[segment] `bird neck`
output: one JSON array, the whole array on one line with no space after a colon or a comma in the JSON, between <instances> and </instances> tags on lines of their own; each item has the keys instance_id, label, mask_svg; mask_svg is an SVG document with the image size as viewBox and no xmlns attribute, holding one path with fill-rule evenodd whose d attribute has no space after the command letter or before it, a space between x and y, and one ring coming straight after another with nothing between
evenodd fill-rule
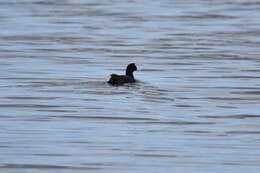
<instances>
[{"instance_id":1,"label":"bird neck","mask_svg":"<svg viewBox=\"0 0 260 173\"><path fill-rule=\"evenodd\" d=\"M133 75L133 71L131 71L127 69L126 72L126 76L128 76L135 77Z\"/></svg>"}]
</instances>

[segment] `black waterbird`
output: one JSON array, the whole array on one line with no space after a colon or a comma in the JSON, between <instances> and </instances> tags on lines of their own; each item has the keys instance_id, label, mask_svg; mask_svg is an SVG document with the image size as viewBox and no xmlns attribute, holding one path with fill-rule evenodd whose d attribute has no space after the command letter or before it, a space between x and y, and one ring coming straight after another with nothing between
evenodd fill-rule
<instances>
[{"instance_id":1,"label":"black waterbird","mask_svg":"<svg viewBox=\"0 0 260 173\"><path fill-rule=\"evenodd\" d=\"M124 75L111 74L111 76L108 82L109 84L116 85L122 85L126 83L132 83L136 82L135 78L134 77L133 72L137 70L136 64L132 63L128 65L126 69L126 74Z\"/></svg>"}]
</instances>

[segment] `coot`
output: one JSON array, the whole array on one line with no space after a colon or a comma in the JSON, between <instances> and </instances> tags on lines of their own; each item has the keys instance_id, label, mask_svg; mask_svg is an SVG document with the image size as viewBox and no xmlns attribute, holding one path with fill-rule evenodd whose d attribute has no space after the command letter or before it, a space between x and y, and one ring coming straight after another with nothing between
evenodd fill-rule
<instances>
[{"instance_id":1,"label":"coot","mask_svg":"<svg viewBox=\"0 0 260 173\"><path fill-rule=\"evenodd\" d=\"M132 63L128 65L126 69L126 75L123 75L111 74L111 76L108 82L109 84L116 85L121 85L127 83L133 83L137 81L134 78L133 72L137 70L136 64Z\"/></svg>"}]
</instances>

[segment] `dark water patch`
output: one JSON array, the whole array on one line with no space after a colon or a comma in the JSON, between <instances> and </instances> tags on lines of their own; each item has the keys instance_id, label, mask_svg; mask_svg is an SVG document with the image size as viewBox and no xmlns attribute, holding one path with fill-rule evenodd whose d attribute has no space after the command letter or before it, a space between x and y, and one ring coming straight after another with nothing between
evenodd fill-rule
<instances>
[{"instance_id":1,"label":"dark water patch","mask_svg":"<svg viewBox=\"0 0 260 173\"><path fill-rule=\"evenodd\" d=\"M135 124L151 124L166 125L212 125L217 123L213 122L197 122L181 121L149 121L147 122L131 122L131 124L134 123L133 124L137 123Z\"/></svg>"},{"instance_id":2,"label":"dark water patch","mask_svg":"<svg viewBox=\"0 0 260 173\"><path fill-rule=\"evenodd\" d=\"M241 1L243 2L237 2L241 4L239 5L246 6L253 6L257 5L259 8L260 2L258 1L249 2L245 2Z\"/></svg>"},{"instance_id":3,"label":"dark water patch","mask_svg":"<svg viewBox=\"0 0 260 173\"><path fill-rule=\"evenodd\" d=\"M248 70L241 70L241 72L249 72L258 73L259 74L260 73L260 69L252 69Z\"/></svg>"},{"instance_id":4,"label":"dark water patch","mask_svg":"<svg viewBox=\"0 0 260 173\"><path fill-rule=\"evenodd\" d=\"M143 96L152 97L158 98L157 97L168 95L167 94L166 92L164 93L165 90L160 90L159 88L151 86L144 86L147 88L143 90L142 89L141 94L143 94ZM164 98L166 97L161 97Z\"/></svg>"},{"instance_id":5,"label":"dark water patch","mask_svg":"<svg viewBox=\"0 0 260 173\"><path fill-rule=\"evenodd\" d=\"M65 166L56 165L40 164L0 164L0 169L46 169L44 170L48 169L63 170L63 169L68 170L98 170L102 168L88 167L81 167Z\"/></svg>"},{"instance_id":6,"label":"dark water patch","mask_svg":"<svg viewBox=\"0 0 260 173\"><path fill-rule=\"evenodd\" d=\"M33 71L27 71L25 72L18 72L21 74L29 74L38 75L36 74L40 75L49 74L49 72L43 72L37 71L39 72Z\"/></svg>"},{"instance_id":7,"label":"dark water patch","mask_svg":"<svg viewBox=\"0 0 260 173\"><path fill-rule=\"evenodd\" d=\"M109 57L114 58L121 58L119 59L126 58L132 58L132 55L112 55ZM113 70L115 69L110 69Z\"/></svg>"},{"instance_id":8,"label":"dark water patch","mask_svg":"<svg viewBox=\"0 0 260 173\"><path fill-rule=\"evenodd\" d=\"M152 112L142 110L138 110L134 112L145 114L148 114Z\"/></svg>"},{"instance_id":9,"label":"dark water patch","mask_svg":"<svg viewBox=\"0 0 260 173\"><path fill-rule=\"evenodd\" d=\"M260 91L238 91L234 92L229 92L232 94L246 95L260 95Z\"/></svg>"},{"instance_id":10,"label":"dark water patch","mask_svg":"<svg viewBox=\"0 0 260 173\"><path fill-rule=\"evenodd\" d=\"M105 43L103 41L102 46L117 47L129 47L127 48L132 47L136 47L139 45L135 45L124 43L115 43L111 42Z\"/></svg>"},{"instance_id":11,"label":"dark water patch","mask_svg":"<svg viewBox=\"0 0 260 173\"><path fill-rule=\"evenodd\" d=\"M6 148L4 149L9 148L11 147L7 145L6 146L2 145L1 146L0 144L0 148Z\"/></svg>"},{"instance_id":12,"label":"dark water patch","mask_svg":"<svg viewBox=\"0 0 260 173\"><path fill-rule=\"evenodd\" d=\"M92 162L88 163L82 163L79 165L88 166L101 166L99 167L103 166L101 167L127 167L128 170L132 170L133 169L137 166L139 167L141 166L145 166L143 165L138 164L140 163L136 163L132 164L134 163L124 162L105 162L101 163L95 162ZM123 170L126 170L121 168L121 172Z\"/></svg>"},{"instance_id":13,"label":"dark water patch","mask_svg":"<svg viewBox=\"0 0 260 173\"><path fill-rule=\"evenodd\" d=\"M161 133L165 133L170 131L168 130L148 130L145 132L154 133L152 134L159 133L160 134Z\"/></svg>"},{"instance_id":14,"label":"dark water patch","mask_svg":"<svg viewBox=\"0 0 260 173\"><path fill-rule=\"evenodd\" d=\"M62 36L56 35L51 36L49 35L18 35L14 35L10 36L0 36L0 39L12 41L43 41L53 42L57 41L58 42L62 40L62 41L69 40L82 40L84 37L83 38L77 37ZM48 49L51 50L60 50L58 49ZM43 48L43 50L45 50L48 48ZM35 48L34 50L36 50ZM40 48L39 50L41 50Z\"/></svg>"},{"instance_id":15,"label":"dark water patch","mask_svg":"<svg viewBox=\"0 0 260 173\"><path fill-rule=\"evenodd\" d=\"M206 97L201 99L216 100L231 101L255 101L260 100L260 98L254 97Z\"/></svg>"},{"instance_id":16,"label":"dark water patch","mask_svg":"<svg viewBox=\"0 0 260 173\"><path fill-rule=\"evenodd\" d=\"M66 154L61 153L63 154L60 153L58 154L59 153L51 154L53 153L49 153L45 154L32 154L36 156L40 156L53 157L68 157L72 155Z\"/></svg>"},{"instance_id":17,"label":"dark water patch","mask_svg":"<svg viewBox=\"0 0 260 173\"><path fill-rule=\"evenodd\" d=\"M66 90L65 88L55 89L57 90L47 88L46 89L42 89L38 90L38 92L47 93L59 93L68 94L77 93L77 91L75 90L70 89L72 90Z\"/></svg>"},{"instance_id":18,"label":"dark water patch","mask_svg":"<svg viewBox=\"0 0 260 173\"><path fill-rule=\"evenodd\" d=\"M95 110L100 110L104 109L104 107L100 107L92 106L86 106L82 108L90 110L92 109Z\"/></svg>"},{"instance_id":19,"label":"dark water patch","mask_svg":"<svg viewBox=\"0 0 260 173\"><path fill-rule=\"evenodd\" d=\"M36 111L41 112L48 112L61 113L74 113L79 111L67 110L47 110L39 109Z\"/></svg>"},{"instance_id":20,"label":"dark water patch","mask_svg":"<svg viewBox=\"0 0 260 173\"><path fill-rule=\"evenodd\" d=\"M125 164L120 163L100 163L94 162L92 163L81 163L81 165L90 166L112 166L119 165L120 164L121 166Z\"/></svg>"},{"instance_id":21,"label":"dark water patch","mask_svg":"<svg viewBox=\"0 0 260 173\"><path fill-rule=\"evenodd\" d=\"M173 102L176 101L172 98L162 97L157 96L157 97L154 96L144 95L145 100L144 98L143 100L151 101L160 102Z\"/></svg>"},{"instance_id":22,"label":"dark water patch","mask_svg":"<svg viewBox=\"0 0 260 173\"><path fill-rule=\"evenodd\" d=\"M227 162L223 163L219 163L222 165L235 166L241 166L243 164L239 163L234 163L230 162L226 163Z\"/></svg>"},{"instance_id":23,"label":"dark water patch","mask_svg":"<svg viewBox=\"0 0 260 173\"><path fill-rule=\"evenodd\" d=\"M50 53L48 52L56 53L61 52L59 53L68 52L73 53L73 52L77 53L82 52L89 52L96 51L94 52L98 51L101 52L105 51L109 51L109 49L99 48L71 48L63 49L65 48L60 49L56 48L57 49L53 48L44 48L38 49L40 48L35 48L32 50L39 52L46 52Z\"/></svg>"},{"instance_id":24,"label":"dark water patch","mask_svg":"<svg viewBox=\"0 0 260 173\"><path fill-rule=\"evenodd\" d=\"M240 35L254 36L258 36L260 35L260 31L258 30L249 30L240 32L234 31L229 31L216 33L220 36L226 36L228 37L237 36L238 38L242 36ZM233 44L237 42L238 41L229 41L230 43L234 43Z\"/></svg>"},{"instance_id":25,"label":"dark water patch","mask_svg":"<svg viewBox=\"0 0 260 173\"><path fill-rule=\"evenodd\" d=\"M86 98L88 99L82 99L83 101L87 101L94 102L99 100L97 99L92 99Z\"/></svg>"},{"instance_id":26,"label":"dark water patch","mask_svg":"<svg viewBox=\"0 0 260 173\"><path fill-rule=\"evenodd\" d=\"M0 119L3 118L14 118L12 116L0 115Z\"/></svg>"},{"instance_id":27,"label":"dark water patch","mask_svg":"<svg viewBox=\"0 0 260 173\"><path fill-rule=\"evenodd\" d=\"M232 109L236 109L238 107L232 106L215 106L218 108Z\"/></svg>"},{"instance_id":28,"label":"dark water patch","mask_svg":"<svg viewBox=\"0 0 260 173\"><path fill-rule=\"evenodd\" d=\"M256 101L260 100L260 98L254 97L177 97L177 99L184 100L205 100L220 101ZM250 102L245 102L242 104L246 104Z\"/></svg>"},{"instance_id":29,"label":"dark water patch","mask_svg":"<svg viewBox=\"0 0 260 173\"><path fill-rule=\"evenodd\" d=\"M217 119L240 119L255 118L260 118L260 115L252 115L244 114L240 114L238 115L233 115L219 116L199 116L197 117L202 118Z\"/></svg>"},{"instance_id":30,"label":"dark water patch","mask_svg":"<svg viewBox=\"0 0 260 173\"><path fill-rule=\"evenodd\" d=\"M26 1L22 1L18 2L20 1L17 1L13 2L1 2L0 4L3 5L11 5L15 6L28 5L38 4L39 5L51 5L49 6L58 5L67 4L69 3L59 2L43 1L37 1L33 2L29 1L28 2Z\"/></svg>"},{"instance_id":31,"label":"dark water patch","mask_svg":"<svg viewBox=\"0 0 260 173\"><path fill-rule=\"evenodd\" d=\"M190 133L203 134L208 134L213 132L209 131L205 131L193 130L192 130L187 130L183 132Z\"/></svg>"},{"instance_id":32,"label":"dark water patch","mask_svg":"<svg viewBox=\"0 0 260 173\"><path fill-rule=\"evenodd\" d=\"M89 141L83 141L74 140L70 141L67 141L67 143L78 144L93 144L93 142Z\"/></svg>"},{"instance_id":33,"label":"dark water patch","mask_svg":"<svg viewBox=\"0 0 260 173\"><path fill-rule=\"evenodd\" d=\"M62 106L47 105L33 104L0 104L0 107L5 108L58 108Z\"/></svg>"},{"instance_id":34,"label":"dark water patch","mask_svg":"<svg viewBox=\"0 0 260 173\"><path fill-rule=\"evenodd\" d=\"M14 100L54 100L60 98L58 97L38 97L24 96L8 96L10 97L5 97L3 98Z\"/></svg>"},{"instance_id":35,"label":"dark water patch","mask_svg":"<svg viewBox=\"0 0 260 173\"><path fill-rule=\"evenodd\" d=\"M149 157L154 158L173 158L184 157L179 155L174 155L160 154L136 154L133 156L140 157L146 157L151 158Z\"/></svg>"},{"instance_id":36,"label":"dark water patch","mask_svg":"<svg viewBox=\"0 0 260 173\"><path fill-rule=\"evenodd\" d=\"M179 104L173 106L175 106L175 107L188 108L198 108L202 106L193 105Z\"/></svg>"},{"instance_id":37,"label":"dark water patch","mask_svg":"<svg viewBox=\"0 0 260 173\"><path fill-rule=\"evenodd\" d=\"M147 118L131 117L118 117L102 116L50 116L53 118L71 119L94 119L95 121L95 119L99 120L97 119L104 120L131 120L135 121L136 120L149 120L147 121L153 120L157 120L152 118Z\"/></svg>"},{"instance_id":38,"label":"dark water patch","mask_svg":"<svg viewBox=\"0 0 260 173\"><path fill-rule=\"evenodd\" d=\"M30 122L48 122L53 121L51 119L47 118L23 118L23 121Z\"/></svg>"},{"instance_id":39,"label":"dark water patch","mask_svg":"<svg viewBox=\"0 0 260 173\"><path fill-rule=\"evenodd\" d=\"M154 99L143 99L141 100L145 102L156 103L167 103L165 101Z\"/></svg>"},{"instance_id":40,"label":"dark water patch","mask_svg":"<svg viewBox=\"0 0 260 173\"><path fill-rule=\"evenodd\" d=\"M0 49L1 52L4 53L22 53L23 51L16 50L6 49ZM8 65L10 65L9 63ZM2 64L1 63L1 65L2 65ZM4 64L3 63L3 65L4 65Z\"/></svg>"},{"instance_id":41,"label":"dark water patch","mask_svg":"<svg viewBox=\"0 0 260 173\"><path fill-rule=\"evenodd\" d=\"M255 134L258 135L260 134L260 131L228 131L224 133L228 134L232 134L245 135Z\"/></svg>"},{"instance_id":42,"label":"dark water patch","mask_svg":"<svg viewBox=\"0 0 260 173\"><path fill-rule=\"evenodd\" d=\"M202 14L190 15L185 15L173 17L180 20L197 20L195 19L200 20L204 20L202 21L206 20L221 19L221 20L228 19L235 19L238 17L234 16L228 15L212 14L206 13L200 13Z\"/></svg>"}]
</instances>

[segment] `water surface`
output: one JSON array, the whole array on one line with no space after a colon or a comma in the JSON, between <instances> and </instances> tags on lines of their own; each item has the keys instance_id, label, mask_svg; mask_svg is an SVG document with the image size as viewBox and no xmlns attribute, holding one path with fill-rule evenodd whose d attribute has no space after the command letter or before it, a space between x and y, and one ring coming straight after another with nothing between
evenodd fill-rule
<instances>
[{"instance_id":1,"label":"water surface","mask_svg":"<svg viewBox=\"0 0 260 173\"><path fill-rule=\"evenodd\" d=\"M0 3L0 134L0 172L33 172L52 173L60 171L65 172L119 172L197 172L201 173L216 172L231 173L258 172L260 167L259 149L260 139L260 62L259 58L260 54L260 1L254 0L221 1L199 0L195 1L163 0L152 2L145 0L106 1L82 0L47 1L33 0L12 0ZM139 83L116 87L106 84L110 73L123 73L127 64L135 61L140 70L134 73Z\"/></svg>"}]
</instances>

